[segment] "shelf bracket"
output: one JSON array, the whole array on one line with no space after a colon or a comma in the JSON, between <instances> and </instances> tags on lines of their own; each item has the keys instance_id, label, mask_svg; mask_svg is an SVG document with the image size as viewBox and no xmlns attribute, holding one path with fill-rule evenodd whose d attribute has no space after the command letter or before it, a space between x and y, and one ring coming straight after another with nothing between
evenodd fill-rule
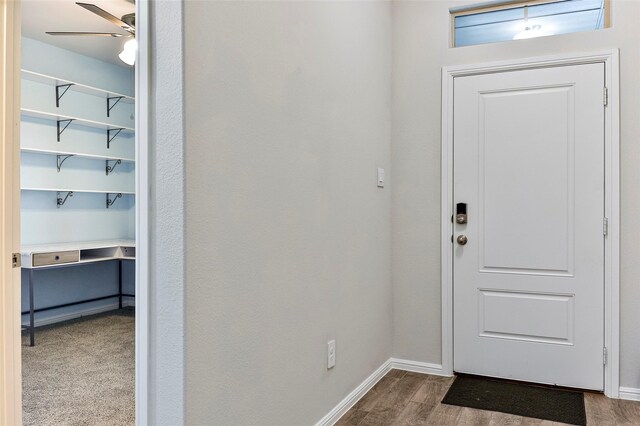
<instances>
[{"instance_id":1,"label":"shelf bracket","mask_svg":"<svg viewBox=\"0 0 640 426\"><path fill-rule=\"evenodd\" d=\"M64 95L68 91L70 87L74 85L73 83L69 83L71 84L56 85L55 89L56 95L56 107L59 107L60 101ZM64 89L61 93L60 89Z\"/></svg>"},{"instance_id":2,"label":"shelf bracket","mask_svg":"<svg viewBox=\"0 0 640 426\"><path fill-rule=\"evenodd\" d=\"M73 196L73 191L67 191L67 194L63 199L61 195L63 193L61 192L57 192L57 208L59 208L63 205L64 205L68 198L72 196Z\"/></svg>"},{"instance_id":3,"label":"shelf bracket","mask_svg":"<svg viewBox=\"0 0 640 426\"><path fill-rule=\"evenodd\" d=\"M110 112L117 103L125 97L123 96L118 96L114 97L107 97L107 117L110 117ZM111 104L112 101L116 101L112 103Z\"/></svg>"},{"instance_id":4,"label":"shelf bracket","mask_svg":"<svg viewBox=\"0 0 640 426\"><path fill-rule=\"evenodd\" d=\"M60 142L60 138L63 132L64 132L74 119L67 119L63 120L57 120L57 141ZM67 123L63 126L61 126L61 123Z\"/></svg>"},{"instance_id":5,"label":"shelf bracket","mask_svg":"<svg viewBox=\"0 0 640 426\"><path fill-rule=\"evenodd\" d=\"M117 199L122 197L122 193L113 194L115 195L111 200L109 197L110 193L107 193L106 196L106 208L108 208L114 204Z\"/></svg>"},{"instance_id":6,"label":"shelf bracket","mask_svg":"<svg viewBox=\"0 0 640 426\"><path fill-rule=\"evenodd\" d=\"M75 156L75 154L71 154L69 155L57 155L57 171L60 172L61 170L62 164L69 158Z\"/></svg>"},{"instance_id":7,"label":"shelf bracket","mask_svg":"<svg viewBox=\"0 0 640 426\"><path fill-rule=\"evenodd\" d=\"M118 128L114 129L107 129L107 146L108 150L110 148L110 144L118 135L122 130L125 130L122 128ZM114 133L112 137L112 132L115 132L115 135Z\"/></svg>"},{"instance_id":8,"label":"shelf bracket","mask_svg":"<svg viewBox=\"0 0 640 426\"><path fill-rule=\"evenodd\" d=\"M106 168L105 168L107 176L113 172L115 170L116 166L122 163L122 161L121 159L115 160L108 160L107 158L106 163ZM110 165L109 163L110 161L114 161L113 165Z\"/></svg>"}]
</instances>

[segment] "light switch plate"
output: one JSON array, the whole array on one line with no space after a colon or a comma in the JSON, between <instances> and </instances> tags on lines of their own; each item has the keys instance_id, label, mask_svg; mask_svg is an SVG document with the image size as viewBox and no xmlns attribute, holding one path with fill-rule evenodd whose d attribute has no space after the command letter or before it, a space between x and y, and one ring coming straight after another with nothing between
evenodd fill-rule
<instances>
[{"instance_id":1,"label":"light switch plate","mask_svg":"<svg viewBox=\"0 0 640 426\"><path fill-rule=\"evenodd\" d=\"M327 369L333 368L335 366L336 360L336 353L335 340L332 340L328 342L327 355Z\"/></svg>"},{"instance_id":2,"label":"light switch plate","mask_svg":"<svg viewBox=\"0 0 640 426\"><path fill-rule=\"evenodd\" d=\"M377 185L379 188L383 188L384 187L385 179L385 170L382 168L378 168L377 171Z\"/></svg>"}]
</instances>

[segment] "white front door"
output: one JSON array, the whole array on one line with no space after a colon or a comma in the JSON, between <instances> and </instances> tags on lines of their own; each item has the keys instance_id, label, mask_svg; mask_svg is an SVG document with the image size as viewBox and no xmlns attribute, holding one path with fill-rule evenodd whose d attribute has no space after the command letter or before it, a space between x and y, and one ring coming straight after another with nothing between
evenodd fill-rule
<instances>
[{"instance_id":1,"label":"white front door","mask_svg":"<svg viewBox=\"0 0 640 426\"><path fill-rule=\"evenodd\" d=\"M597 63L495 73L454 78L454 212L466 213L467 223L454 223L453 248L454 270L454 371L459 372L589 389L603 390L604 302L604 109L603 94L605 78L604 64Z\"/></svg>"}]
</instances>

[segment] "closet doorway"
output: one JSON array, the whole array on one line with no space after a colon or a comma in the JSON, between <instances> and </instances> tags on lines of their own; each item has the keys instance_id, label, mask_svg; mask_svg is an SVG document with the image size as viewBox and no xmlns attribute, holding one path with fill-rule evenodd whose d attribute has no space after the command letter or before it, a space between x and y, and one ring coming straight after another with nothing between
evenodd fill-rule
<instances>
[{"instance_id":1,"label":"closet doorway","mask_svg":"<svg viewBox=\"0 0 640 426\"><path fill-rule=\"evenodd\" d=\"M42 424L99 423L127 425L146 422L147 296L147 119L147 108L146 1L137 5L128 0L99 0L81 4L70 0L3 0L7 21L13 13L13 28L3 28L3 33L13 35L4 56L3 80L15 90L10 103L3 92L4 119L15 124L13 135L4 134L4 165L13 170L9 194L3 194L5 223L11 222L12 271L4 273L3 296L3 341L10 344L3 352L5 392L0 394L7 417L0 420L12 424Z\"/></svg>"}]
</instances>

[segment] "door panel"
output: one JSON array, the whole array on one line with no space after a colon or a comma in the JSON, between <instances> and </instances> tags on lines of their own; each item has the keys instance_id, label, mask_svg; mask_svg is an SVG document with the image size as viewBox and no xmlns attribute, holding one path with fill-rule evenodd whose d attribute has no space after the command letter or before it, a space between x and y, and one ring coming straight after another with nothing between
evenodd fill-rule
<instances>
[{"instance_id":1,"label":"door panel","mask_svg":"<svg viewBox=\"0 0 640 426\"><path fill-rule=\"evenodd\" d=\"M581 65L506 72L456 78L454 84L454 203L467 203L467 224L454 224L455 237L465 235L468 241L465 245L454 243L454 370L461 372L599 390L603 389L604 295L604 237L602 232L604 209L604 64Z\"/></svg>"},{"instance_id":2,"label":"door panel","mask_svg":"<svg viewBox=\"0 0 640 426\"><path fill-rule=\"evenodd\" d=\"M479 335L483 337L492 337L534 342L543 342L561 344L573 344L574 319L573 312L574 296L570 294L551 294L518 292L499 290L479 290ZM538 321L528 321L539 312L544 312L544 316ZM510 321L505 321L506 317Z\"/></svg>"},{"instance_id":3,"label":"door panel","mask_svg":"<svg viewBox=\"0 0 640 426\"><path fill-rule=\"evenodd\" d=\"M569 272L573 246L573 228L566 223L572 215L573 174L573 86L564 87L526 90L509 90L479 94L479 160L478 175L479 189L480 239L484 244L479 247L483 267L495 272L517 270ZM543 221L546 227L538 228L521 225ZM539 105L546 105L531 118L527 112L535 110ZM534 186L528 183L532 177L535 181ZM516 212L511 206L518 206Z\"/></svg>"}]
</instances>

